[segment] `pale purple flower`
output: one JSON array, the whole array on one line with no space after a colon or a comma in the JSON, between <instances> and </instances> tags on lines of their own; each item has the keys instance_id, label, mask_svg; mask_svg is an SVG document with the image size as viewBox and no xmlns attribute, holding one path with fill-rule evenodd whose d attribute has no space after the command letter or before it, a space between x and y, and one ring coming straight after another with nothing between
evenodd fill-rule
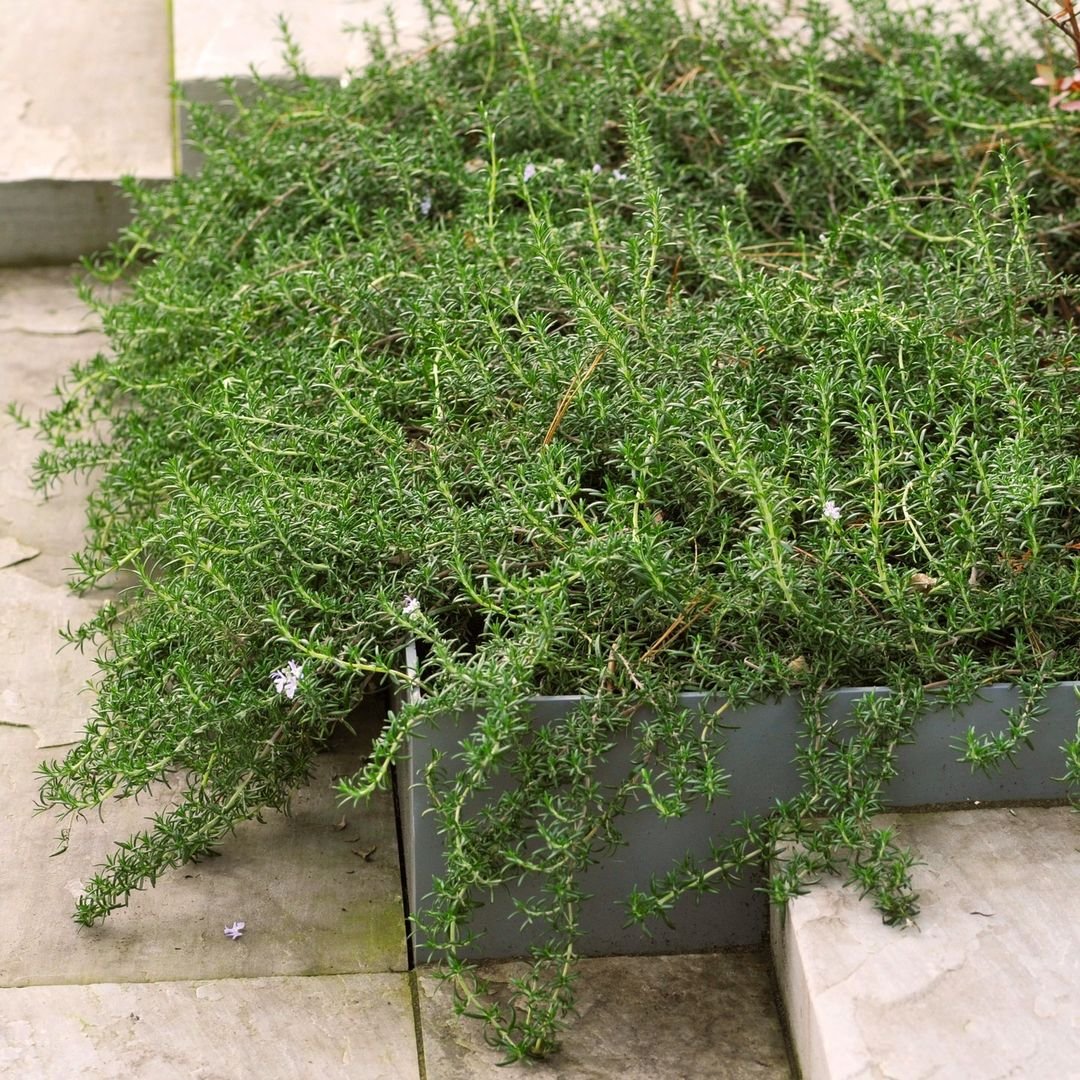
<instances>
[{"instance_id":1,"label":"pale purple flower","mask_svg":"<svg viewBox=\"0 0 1080 1080\"><path fill-rule=\"evenodd\" d=\"M841 516L840 510L834 501L830 499L825 504L822 511L823 516L833 521L839 521Z\"/></svg>"},{"instance_id":2,"label":"pale purple flower","mask_svg":"<svg viewBox=\"0 0 1080 1080\"><path fill-rule=\"evenodd\" d=\"M531 161L525 165L523 172L523 181L527 183L529 181L536 175L536 167Z\"/></svg>"},{"instance_id":3,"label":"pale purple flower","mask_svg":"<svg viewBox=\"0 0 1080 1080\"><path fill-rule=\"evenodd\" d=\"M407 595L402 606L402 614L408 617L418 613L420 609L420 603L417 598Z\"/></svg>"},{"instance_id":4,"label":"pale purple flower","mask_svg":"<svg viewBox=\"0 0 1080 1080\"><path fill-rule=\"evenodd\" d=\"M284 695L287 699L291 700L295 697L303 672L303 667L295 661L290 660L285 668L273 671L270 677L277 693Z\"/></svg>"},{"instance_id":5,"label":"pale purple flower","mask_svg":"<svg viewBox=\"0 0 1080 1080\"><path fill-rule=\"evenodd\" d=\"M232 940L237 940L242 936L246 924L242 921L237 921L231 926L227 926L224 930L225 935Z\"/></svg>"},{"instance_id":6,"label":"pale purple flower","mask_svg":"<svg viewBox=\"0 0 1080 1080\"><path fill-rule=\"evenodd\" d=\"M602 172L602 167L599 163L595 163L592 167L592 172L595 176Z\"/></svg>"},{"instance_id":7,"label":"pale purple flower","mask_svg":"<svg viewBox=\"0 0 1080 1080\"><path fill-rule=\"evenodd\" d=\"M615 181L620 182L628 180L628 175L622 170L618 168L614 168L612 172L612 176Z\"/></svg>"},{"instance_id":8,"label":"pale purple flower","mask_svg":"<svg viewBox=\"0 0 1080 1080\"><path fill-rule=\"evenodd\" d=\"M420 200L419 208L420 214L425 217L429 215L432 208L432 200L430 196L426 195Z\"/></svg>"}]
</instances>

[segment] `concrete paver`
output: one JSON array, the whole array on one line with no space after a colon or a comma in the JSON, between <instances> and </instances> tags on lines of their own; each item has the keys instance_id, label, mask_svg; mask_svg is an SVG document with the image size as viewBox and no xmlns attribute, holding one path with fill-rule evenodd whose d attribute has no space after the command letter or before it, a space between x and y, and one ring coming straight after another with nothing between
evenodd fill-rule
<instances>
[{"instance_id":1,"label":"concrete paver","mask_svg":"<svg viewBox=\"0 0 1080 1080\"><path fill-rule=\"evenodd\" d=\"M358 735L338 739L331 753L320 755L312 782L294 798L292 817L268 815L268 824L245 823L221 849L222 855L174 871L96 928L80 929L70 919L75 896L115 842L148 825L145 819L177 797L172 793L104 807L104 822L94 817L73 826L68 853L50 860L58 823L49 815L33 816L38 764L78 738L92 707L91 695L80 692L95 671L91 659L68 647L59 653L58 627L88 618L102 597L75 598L65 586L71 551L81 545L86 487L66 485L44 505L28 486L28 472L40 445L31 432L0 420L0 539L5 551L38 550L41 554L0 568L0 825L4 919L0 921L0 986L341 973L402 970L406 963L395 822L389 794L357 810L340 808L331 778L355 771L382 716L379 703L358 721ZM50 389L74 360L87 358L106 343L76 295L70 270L18 272L0 270L0 387L33 414L49 404ZM249 924L246 936L235 945L224 938L223 927L238 918Z\"/></svg>"},{"instance_id":2,"label":"concrete paver","mask_svg":"<svg viewBox=\"0 0 1080 1080\"><path fill-rule=\"evenodd\" d=\"M0 129L4 134L4 150L0 157L0 264L65 261L107 245L128 216L125 201L113 183L125 173L152 180L173 175L172 115L169 84L169 29L166 4L134 0L88 3L84 0L9 0L0 7Z\"/></svg>"},{"instance_id":3,"label":"concrete paver","mask_svg":"<svg viewBox=\"0 0 1080 1080\"><path fill-rule=\"evenodd\" d=\"M396 971L407 967L392 802L384 798L360 813L339 809L330 783L332 775L354 771L365 741L345 739L336 753L320 756L314 780L294 798L292 817L267 814L267 824L245 823L220 848L221 855L173 870L95 928L80 928L70 920L75 898L116 841L147 825L146 816L169 803L167 798L104 807L104 824L95 816L73 826L68 853L51 859L57 825L49 815L31 816L37 785L32 772L42 757L30 733L0 728L0 849L5 865L4 918L0 923L0 986ZM223 928L236 920L247 922L245 936L236 944L226 939ZM344 815L348 827L336 828ZM371 861L362 857L375 847Z\"/></svg>"},{"instance_id":4,"label":"concrete paver","mask_svg":"<svg viewBox=\"0 0 1080 1080\"><path fill-rule=\"evenodd\" d=\"M42 446L33 433L4 418L0 420L0 607L0 669L7 673L0 691L0 725L32 727L37 748L62 746L77 739L89 712L89 698L79 692L96 670L90 657L70 648L61 649L60 627L77 625L94 615L103 598L78 598L65 587L72 552L82 545L86 485L68 484L44 501L28 483L32 466ZM0 269L0 407L14 401L32 418L51 405L53 387L73 362L90 357L106 345L98 326L76 294L70 267L29 271Z\"/></svg>"},{"instance_id":5,"label":"concrete paver","mask_svg":"<svg viewBox=\"0 0 1080 1080\"><path fill-rule=\"evenodd\" d=\"M576 988L577 1016L564 1034L560 1054L528 1067L528 1076L537 1080L694 1080L786 1080L791 1076L783 1035L773 1000L767 958L763 951L741 950L718 953L676 956L591 958L581 962L581 977ZM451 987L422 969L418 980L425 1060L429 1080L495 1080L508 1072L498 1066L498 1056L484 1043L479 1022L453 1016ZM514 963L485 964L483 974L498 986L524 969Z\"/></svg>"},{"instance_id":6,"label":"concrete paver","mask_svg":"<svg viewBox=\"0 0 1080 1080\"><path fill-rule=\"evenodd\" d=\"M136 0L113 0L106 4L72 0L56 0L44 5L34 0L7 0L3 6L0 47L0 126L5 131L5 151L0 160L0 182L22 179L109 180L125 173L166 179L172 172L169 114L168 22L166 5Z\"/></svg>"},{"instance_id":7,"label":"concrete paver","mask_svg":"<svg viewBox=\"0 0 1080 1080\"><path fill-rule=\"evenodd\" d=\"M1080 1076L1080 914L1080 826L1069 808L1020 808L882 816L881 825L897 823L900 837L921 860L913 875L922 908L915 927L903 930L883 926L879 913L836 879L823 883L773 917L772 944L795 1047L805 1080L901 1077L905 1080L957 1077L1003 1080L1007 1077L1062 1078Z\"/></svg>"},{"instance_id":8,"label":"concrete paver","mask_svg":"<svg viewBox=\"0 0 1080 1080\"><path fill-rule=\"evenodd\" d=\"M253 93L252 68L263 78L280 79L289 76L278 16L285 18L290 35L299 47L305 70L316 78L337 80L347 72L361 69L370 59L370 50L360 29L365 23L382 27L388 48L405 53L421 46L429 23L420 0L401 0L389 6L384 0L322 0L318 4L301 0L233 0L225 5L216 0L188 0L174 5L175 80L186 100L232 107L219 82L226 77L235 81L235 90L243 97ZM186 110L180 106L176 121L180 136L180 167L185 173L197 170L202 159L188 144ZM397 36L396 47L389 41L386 7L392 7Z\"/></svg>"},{"instance_id":9,"label":"concrete paver","mask_svg":"<svg viewBox=\"0 0 1080 1080\"><path fill-rule=\"evenodd\" d=\"M69 624L75 627L96 613L99 603L72 595L64 585L45 585L20 572L21 566L32 566L32 559L0 570L0 668L5 674L0 693L0 737L7 753L0 769L11 768L18 752L11 726L32 729L35 737L29 745L40 760L46 747L61 747L76 741L89 714L90 702L83 690L96 671L91 656L69 647L62 649L57 630Z\"/></svg>"},{"instance_id":10,"label":"concrete paver","mask_svg":"<svg viewBox=\"0 0 1080 1080\"><path fill-rule=\"evenodd\" d=\"M289 73L283 61L283 42L277 18L283 17L300 49L307 71L318 77L339 77L346 69L360 67L370 56L360 28L365 23L386 27L385 9L391 6L402 49L419 45L427 20L419 0L389 5L383 0L322 0L318 4L296 0L232 0L226 4L213 0L190 0L174 6L175 67L177 82L186 89L193 84L246 76L252 66L264 77L279 77Z\"/></svg>"},{"instance_id":11,"label":"concrete paver","mask_svg":"<svg viewBox=\"0 0 1080 1080\"><path fill-rule=\"evenodd\" d=\"M31 420L55 404L53 389L75 362L86 360L107 346L96 319L77 295L72 267L0 270L0 410L15 402ZM0 415L0 536L39 550L39 556L18 566L19 574L54 589L63 585L72 564L71 554L82 547L85 524L86 482L69 480L43 498L30 487L31 469L42 447L33 430L20 428L8 418ZM54 632L66 620L41 625L36 631L52 639L44 649L26 647L25 652L33 656L52 653L60 643ZM57 683L64 681L63 694L83 680L58 676ZM7 621L6 625L27 629L30 623Z\"/></svg>"},{"instance_id":12,"label":"concrete paver","mask_svg":"<svg viewBox=\"0 0 1080 1080\"><path fill-rule=\"evenodd\" d=\"M418 1069L408 977L399 973L305 978L269 978L48 987L0 989L0 1075L32 1080L117 1080L122 1077L147 1080L303 1080L418 1080Z\"/></svg>"}]
</instances>

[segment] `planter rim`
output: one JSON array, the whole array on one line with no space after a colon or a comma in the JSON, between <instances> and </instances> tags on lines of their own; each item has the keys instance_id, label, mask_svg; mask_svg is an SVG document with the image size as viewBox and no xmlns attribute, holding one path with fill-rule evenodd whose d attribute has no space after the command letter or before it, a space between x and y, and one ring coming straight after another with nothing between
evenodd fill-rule
<instances>
[{"instance_id":1,"label":"planter rim","mask_svg":"<svg viewBox=\"0 0 1080 1080\"><path fill-rule=\"evenodd\" d=\"M888 686L871 684L838 686L824 691L826 696L876 693L881 694L890 694L894 691ZM549 695L531 695L523 700L529 703L548 702L561 704L588 700L587 694L553 694ZM985 692L1002 691L1014 688L1021 689L1021 684L1017 682L995 682L979 686L971 700L975 700ZM687 689L679 692L679 698L723 698L719 690ZM759 707L799 695L796 691L788 694L774 695L759 701L747 703L747 707ZM1073 688L1080 704L1080 680L1068 679L1049 684L1047 688L1062 686ZM412 701L419 700L423 695L411 687L403 696ZM405 670L411 675L416 674L416 667L409 663ZM945 687L927 690L930 695L939 694Z\"/></svg>"}]
</instances>

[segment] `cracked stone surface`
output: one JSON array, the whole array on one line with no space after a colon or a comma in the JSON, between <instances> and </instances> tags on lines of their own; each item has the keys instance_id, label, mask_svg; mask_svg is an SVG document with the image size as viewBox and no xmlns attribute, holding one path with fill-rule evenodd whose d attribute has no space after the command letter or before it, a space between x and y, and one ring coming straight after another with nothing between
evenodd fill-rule
<instances>
[{"instance_id":1,"label":"cracked stone surface","mask_svg":"<svg viewBox=\"0 0 1080 1080\"><path fill-rule=\"evenodd\" d=\"M407 975L368 975L169 982L146 985L100 984L91 986L0 989L0 1075L35 1080L116 1080L117 1076L147 1080L304 1080L416 1080L419 1074Z\"/></svg>"},{"instance_id":2,"label":"cracked stone surface","mask_svg":"<svg viewBox=\"0 0 1080 1080\"><path fill-rule=\"evenodd\" d=\"M57 629L69 624L77 626L94 615L98 603L73 596L64 585L47 586L20 572L20 564L0 570L0 668L6 673L0 687L0 728L21 727L32 729L35 737L34 748L61 747L78 739L90 712L90 699L84 691L96 670L91 656L62 645Z\"/></svg>"},{"instance_id":3,"label":"cracked stone surface","mask_svg":"<svg viewBox=\"0 0 1080 1080\"><path fill-rule=\"evenodd\" d=\"M772 943L795 1046L805 1080L921 1080L977 1076L981 1079L1080 1077L1080 907L1080 819L1069 808L1027 808L882 816L880 825L897 825L900 842L911 847L920 861L912 876L922 904L916 927L901 930L884 926L878 911L834 878L787 905L785 918L773 915Z\"/></svg>"},{"instance_id":4,"label":"cracked stone surface","mask_svg":"<svg viewBox=\"0 0 1080 1080\"><path fill-rule=\"evenodd\" d=\"M598 958L583 960L577 990L577 1017L564 1034L562 1050L554 1058L529 1066L528 1076L537 1080L696 1080L787 1080L791 1076L785 1045L772 994L767 957L762 951L741 950L720 953L678 956ZM453 1016L450 985L420 971L419 989L425 1059L429 1078L441 1080L495 1080L508 1072L498 1066L499 1057L484 1043L478 1022ZM482 974L504 989L508 979L525 971L521 964L484 964Z\"/></svg>"},{"instance_id":5,"label":"cracked stone surface","mask_svg":"<svg viewBox=\"0 0 1080 1080\"><path fill-rule=\"evenodd\" d=\"M113 180L126 173L148 178L168 178L172 173L167 15L165 5L136 0L114 0L107 4L73 0L7 0L0 9L0 128L5 134L4 154L0 156L0 183L27 179L74 180Z\"/></svg>"},{"instance_id":6,"label":"cracked stone surface","mask_svg":"<svg viewBox=\"0 0 1080 1080\"><path fill-rule=\"evenodd\" d=\"M26 562L40 554L39 550L23 544L11 537L0 537L0 569Z\"/></svg>"},{"instance_id":7,"label":"cracked stone surface","mask_svg":"<svg viewBox=\"0 0 1080 1080\"><path fill-rule=\"evenodd\" d=\"M66 262L109 245L129 218L129 207L115 182L127 173L148 180L168 179L173 173L173 135L169 77L167 5L136 0L96 3L85 0L8 0L0 6L0 130L5 134L0 163L0 265Z\"/></svg>"},{"instance_id":8,"label":"cracked stone surface","mask_svg":"<svg viewBox=\"0 0 1080 1080\"><path fill-rule=\"evenodd\" d=\"M85 487L70 484L46 501L31 489L29 476L42 444L7 417L0 419L0 669L7 673L0 689L0 725L32 728L35 748L56 747L76 740L89 714L90 698L81 692L95 671L92 658L64 645L59 635L60 627L81 625L98 610L102 597L80 599L65 587L72 553L82 545ZM71 269L20 271L0 269L0 368L4 401L17 403L32 418L51 405L53 387L72 362L89 357L106 345L98 325L76 294Z\"/></svg>"},{"instance_id":9,"label":"cracked stone surface","mask_svg":"<svg viewBox=\"0 0 1080 1080\"><path fill-rule=\"evenodd\" d=\"M107 346L96 318L77 296L74 270L66 268L0 269L0 408L14 402L31 420L55 404L54 387L75 362L86 360ZM29 477L42 445L32 430L22 429L6 416L0 416L0 541L36 549L40 555L17 566L18 574L55 589L66 581L72 553L82 547L87 486L84 482L67 481L44 498L32 489ZM61 643L54 631L47 651L52 652ZM12 618L2 617L0 626L18 625ZM49 622L53 631L67 620ZM48 628L42 623L37 632L47 636ZM88 608L70 611L73 617ZM27 650L28 655L38 655L38 650Z\"/></svg>"}]
</instances>

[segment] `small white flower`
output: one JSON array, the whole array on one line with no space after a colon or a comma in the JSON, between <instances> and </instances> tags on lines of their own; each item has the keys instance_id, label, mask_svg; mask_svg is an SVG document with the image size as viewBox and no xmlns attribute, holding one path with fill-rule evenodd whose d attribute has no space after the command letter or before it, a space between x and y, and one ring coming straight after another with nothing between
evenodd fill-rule
<instances>
[{"instance_id":1,"label":"small white flower","mask_svg":"<svg viewBox=\"0 0 1080 1080\"><path fill-rule=\"evenodd\" d=\"M592 172L595 176L602 172L602 167L599 163L595 163L592 167Z\"/></svg>"},{"instance_id":2,"label":"small white flower","mask_svg":"<svg viewBox=\"0 0 1080 1080\"><path fill-rule=\"evenodd\" d=\"M418 613L420 609L420 604L417 598L410 596L406 596L402 608L402 614L408 617Z\"/></svg>"},{"instance_id":3,"label":"small white flower","mask_svg":"<svg viewBox=\"0 0 1080 1080\"><path fill-rule=\"evenodd\" d=\"M834 521L839 521L841 516L840 510L834 501L830 499L825 504L822 511L824 517Z\"/></svg>"},{"instance_id":4,"label":"small white flower","mask_svg":"<svg viewBox=\"0 0 1080 1080\"><path fill-rule=\"evenodd\" d=\"M628 175L622 170L616 167L612 172L612 176L615 181L620 182L628 180Z\"/></svg>"},{"instance_id":5,"label":"small white flower","mask_svg":"<svg viewBox=\"0 0 1080 1080\"><path fill-rule=\"evenodd\" d=\"M239 939L243 934L245 927L245 922L241 921L237 921L231 926L227 926L224 930L225 935L234 941Z\"/></svg>"},{"instance_id":6,"label":"small white flower","mask_svg":"<svg viewBox=\"0 0 1080 1080\"><path fill-rule=\"evenodd\" d=\"M430 196L425 195L421 200L419 206L420 214L425 217L430 214L432 207L432 200Z\"/></svg>"},{"instance_id":7,"label":"small white flower","mask_svg":"<svg viewBox=\"0 0 1080 1080\"><path fill-rule=\"evenodd\" d=\"M525 165L523 172L523 181L527 183L529 181L536 175L536 167L531 161Z\"/></svg>"},{"instance_id":8,"label":"small white flower","mask_svg":"<svg viewBox=\"0 0 1080 1080\"><path fill-rule=\"evenodd\" d=\"M350 84L352 80L352 76L347 72L342 74L339 80L339 84L342 89L346 89Z\"/></svg>"},{"instance_id":9,"label":"small white flower","mask_svg":"<svg viewBox=\"0 0 1080 1080\"><path fill-rule=\"evenodd\" d=\"M303 674L303 666L295 661L290 660L286 668L275 670L270 677L274 685L275 690L290 700L294 698Z\"/></svg>"}]
</instances>

